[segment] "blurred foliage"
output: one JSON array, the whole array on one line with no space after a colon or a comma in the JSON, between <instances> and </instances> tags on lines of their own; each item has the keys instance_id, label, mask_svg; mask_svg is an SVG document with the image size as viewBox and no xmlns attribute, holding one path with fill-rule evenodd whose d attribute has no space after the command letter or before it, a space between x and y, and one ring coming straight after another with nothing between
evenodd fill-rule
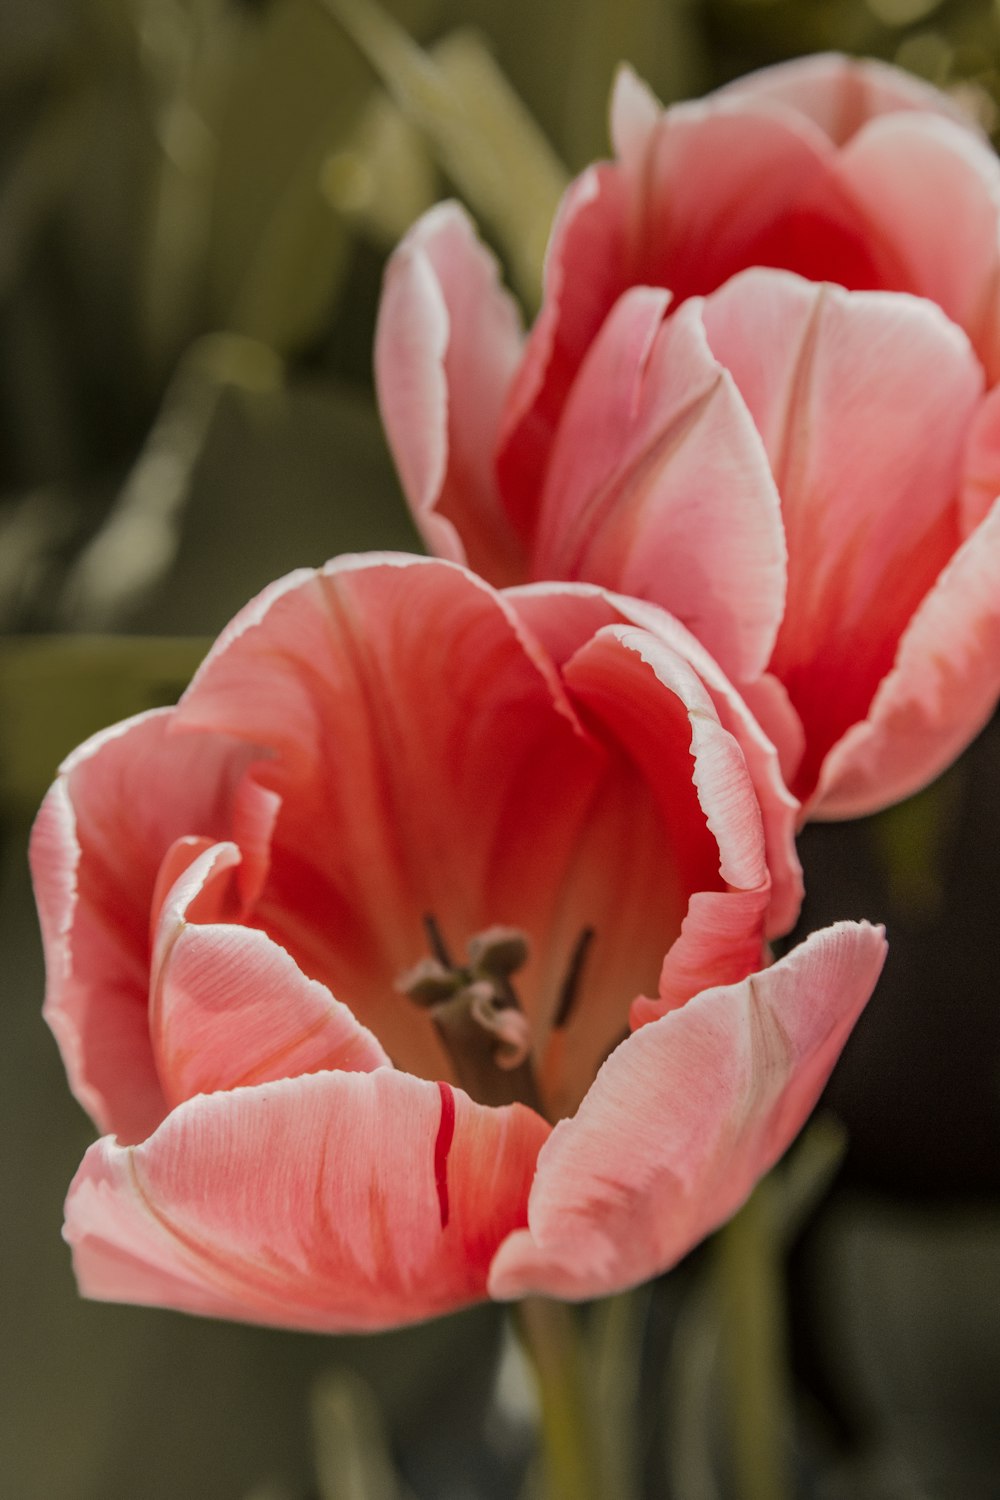
<instances>
[{"instance_id":1,"label":"blurred foliage","mask_svg":"<svg viewBox=\"0 0 1000 1500\"><path fill-rule=\"evenodd\" d=\"M469 203L530 315L537 295L545 227L565 176L606 151L606 102L616 62L629 58L665 102L693 95L757 66L826 47L883 57L960 94L989 131L1000 122L1000 4L986 0L402 0L183 0L5 0L0 10L0 630L0 807L7 835L0 904L7 1011L0 1094L3 1139L26 1142L3 1163L3 1201L15 1204L1 1421L13 1440L0 1490L30 1500L360 1497L377 1494L506 1497L518 1490L526 1460L524 1371L511 1354L500 1370L514 1394L494 1401L492 1363L501 1334L495 1308L381 1339L324 1341L78 1303L58 1231L61 1194L91 1133L68 1097L55 1050L36 1019L42 975L22 862L26 822L64 752L103 724L177 697L215 630L270 577L348 548L415 546L371 400L370 353L382 264L393 243L434 199L455 193ZM996 726L940 786L865 826L807 830L808 927L846 916L892 917L894 950L880 994L850 1046L832 1096L852 1127L846 1174L858 1191L978 1192L980 1207L949 1221L848 1199L802 1255L814 1348L799 1353L814 1406L798 1424L800 1481L822 1499L996 1494L997 1280L997 1066L995 886L1000 740ZM609 1425L607 1492L709 1500L726 1493L720 1387L730 1369L767 1356L752 1331L813 1211L838 1149L813 1134L768 1190L777 1236L759 1237L756 1289L724 1329L705 1294L704 1261L593 1315L587 1326L599 1407ZM629 1444L630 1415L640 1405L651 1444ZM670 1423L656 1382L668 1370ZM792 1340L808 1346L791 1308Z\"/></svg>"}]
</instances>

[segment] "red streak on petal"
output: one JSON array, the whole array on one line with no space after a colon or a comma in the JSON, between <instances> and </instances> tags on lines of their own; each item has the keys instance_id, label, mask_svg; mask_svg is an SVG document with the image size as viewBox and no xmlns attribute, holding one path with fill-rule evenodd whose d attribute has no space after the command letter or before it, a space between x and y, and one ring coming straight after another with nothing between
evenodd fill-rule
<instances>
[{"instance_id":1,"label":"red streak on petal","mask_svg":"<svg viewBox=\"0 0 1000 1500\"><path fill-rule=\"evenodd\" d=\"M444 1231L449 1219L449 1200L447 1176L448 1158L454 1136L456 1107L452 1087L444 1082L438 1082L441 1099L441 1117L434 1150L434 1173L439 1205L441 1227Z\"/></svg>"}]
</instances>

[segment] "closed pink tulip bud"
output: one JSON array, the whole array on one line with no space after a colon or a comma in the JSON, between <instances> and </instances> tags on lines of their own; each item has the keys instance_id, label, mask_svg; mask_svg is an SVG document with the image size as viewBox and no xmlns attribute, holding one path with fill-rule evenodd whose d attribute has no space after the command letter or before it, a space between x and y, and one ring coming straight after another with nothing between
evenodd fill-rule
<instances>
[{"instance_id":1,"label":"closed pink tulip bud","mask_svg":"<svg viewBox=\"0 0 1000 1500\"><path fill-rule=\"evenodd\" d=\"M90 1149L68 1195L65 1231L85 1294L312 1330L376 1329L531 1290L578 1298L615 1290L662 1270L735 1209L801 1126L882 966L882 932L849 922L817 934L773 967L765 967L765 934L792 921L800 894L788 798L771 749L708 656L661 612L578 585L545 585L499 594L458 565L378 554L295 574L269 588L226 629L178 707L146 714L98 735L66 762L37 819L31 853L49 974L46 1008L77 1096L107 1135Z\"/></svg>"},{"instance_id":2,"label":"closed pink tulip bud","mask_svg":"<svg viewBox=\"0 0 1000 1500\"><path fill-rule=\"evenodd\" d=\"M944 768L983 725L1000 691L1000 169L991 147L942 94L884 66L825 55L770 69L697 102L662 110L630 72L620 74L611 107L615 160L590 167L567 191L548 250L543 307L526 343L492 261L455 205L434 209L406 239L388 269L376 351L381 407L406 492L429 546L501 583L534 578L586 579L661 604L689 626L744 691L774 740L805 817L858 816L910 794Z\"/></svg>"}]
</instances>

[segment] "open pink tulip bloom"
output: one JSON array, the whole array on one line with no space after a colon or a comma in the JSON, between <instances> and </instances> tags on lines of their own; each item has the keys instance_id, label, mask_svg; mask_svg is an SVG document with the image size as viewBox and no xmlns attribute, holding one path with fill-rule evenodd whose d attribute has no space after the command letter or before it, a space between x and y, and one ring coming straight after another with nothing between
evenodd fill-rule
<instances>
[{"instance_id":1,"label":"open pink tulip bloom","mask_svg":"<svg viewBox=\"0 0 1000 1500\"><path fill-rule=\"evenodd\" d=\"M458 565L380 554L295 574L269 588L227 628L177 708L149 713L98 735L66 762L35 823L32 858L49 972L46 1009L78 1097L107 1135L90 1149L68 1194L65 1232L87 1295L316 1330L373 1329L425 1318L488 1296L509 1299L534 1290L573 1299L611 1292L665 1269L736 1208L801 1127L879 973L885 948L880 930L849 922L819 933L774 966L765 968L764 937L793 920L800 890L791 835L794 811L767 743L707 654L660 611L571 583L497 592Z\"/></svg>"},{"instance_id":2,"label":"open pink tulip bloom","mask_svg":"<svg viewBox=\"0 0 1000 1500\"><path fill-rule=\"evenodd\" d=\"M541 578L588 580L661 604L686 623L741 687L776 743L805 817L859 816L913 792L947 765L989 717L1000 687L1000 165L988 144L943 95L888 67L824 55L769 69L698 102L663 110L629 71L621 72L611 105L615 160L590 167L567 191L548 250L543 307L527 342L491 259L456 205L433 209L403 242L388 271L376 347L380 403L406 493L430 549L469 564L499 585Z\"/></svg>"}]
</instances>

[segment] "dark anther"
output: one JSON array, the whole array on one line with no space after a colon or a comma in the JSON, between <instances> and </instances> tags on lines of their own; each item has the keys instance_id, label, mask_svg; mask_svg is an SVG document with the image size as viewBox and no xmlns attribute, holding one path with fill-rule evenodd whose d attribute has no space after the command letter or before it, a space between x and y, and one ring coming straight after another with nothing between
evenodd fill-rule
<instances>
[{"instance_id":1,"label":"dark anther","mask_svg":"<svg viewBox=\"0 0 1000 1500\"><path fill-rule=\"evenodd\" d=\"M431 952L440 964L447 969L451 969L455 967L437 921L431 913L425 913L422 919Z\"/></svg>"},{"instance_id":2,"label":"dark anther","mask_svg":"<svg viewBox=\"0 0 1000 1500\"><path fill-rule=\"evenodd\" d=\"M553 1027L557 1030L566 1024L571 1014L579 992L580 981L586 957L594 936L594 927L586 926L582 930L573 949L560 993L554 1016Z\"/></svg>"},{"instance_id":3,"label":"dark anther","mask_svg":"<svg viewBox=\"0 0 1000 1500\"><path fill-rule=\"evenodd\" d=\"M398 979L396 987L426 1009L452 1062L459 1085L481 1103L498 1106L520 1101L541 1112L531 1055L531 1030L509 977L526 963L530 950L526 936L517 929L495 926L469 939L467 965L456 966L450 956L435 917L426 914L424 924L433 957L425 957Z\"/></svg>"},{"instance_id":4,"label":"dark anther","mask_svg":"<svg viewBox=\"0 0 1000 1500\"><path fill-rule=\"evenodd\" d=\"M452 996L464 986L464 975L459 971L446 967L435 958L425 957L399 977L396 984L397 990L422 1005L433 1005Z\"/></svg>"},{"instance_id":5,"label":"dark anther","mask_svg":"<svg viewBox=\"0 0 1000 1500\"><path fill-rule=\"evenodd\" d=\"M470 971L496 978L508 978L525 965L529 955L529 945L525 934L518 929L500 926L494 926L471 938L467 948Z\"/></svg>"}]
</instances>

